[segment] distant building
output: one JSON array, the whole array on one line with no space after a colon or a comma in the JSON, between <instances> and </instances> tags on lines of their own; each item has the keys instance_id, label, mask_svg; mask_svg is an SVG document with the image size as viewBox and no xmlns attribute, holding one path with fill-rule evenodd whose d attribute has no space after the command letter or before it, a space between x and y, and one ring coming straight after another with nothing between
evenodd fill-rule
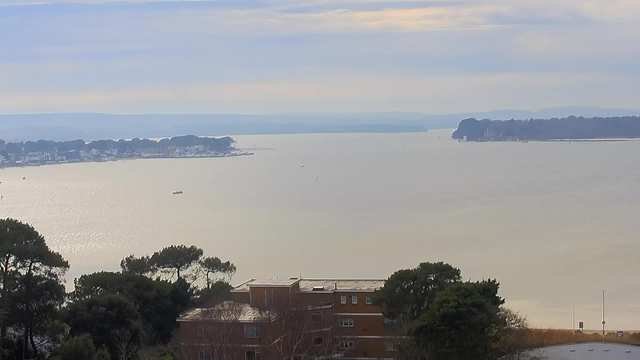
<instances>
[{"instance_id":1,"label":"distant building","mask_svg":"<svg viewBox=\"0 0 640 360\"><path fill-rule=\"evenodd\" d=\"M234 300L210 308L189 310L179 317L183 357L188 360L226 359L231 360L273 360L310 358L318 360L336 358L365 360L393 358L398 348L399 335L385 328L385 322L381 307L373 304L373 293L384 285L384 280L290 279L250 280L234 288L232 292Z\"/></svg>"},{"instance_id":2,"label":"distant building","mask_svg":"<svg viewBox=\"0 0 640 360\"><path fill-rule=\"evenodd\" d=\"M577 344L571 344L545 347L532 350L520 357L520 359L534 359L557 360L585 360L589 359L608 360L621 360L640 359L640 347L636 346L612 343L581 343Z\"/></svg>"}]
</instances>

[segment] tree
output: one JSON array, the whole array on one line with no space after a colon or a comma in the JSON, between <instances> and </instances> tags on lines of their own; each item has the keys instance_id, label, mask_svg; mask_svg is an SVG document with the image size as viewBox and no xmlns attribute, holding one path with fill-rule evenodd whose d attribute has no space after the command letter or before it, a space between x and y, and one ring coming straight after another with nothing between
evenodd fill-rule
<instances>
[{"instance_id":1,"label":"tree","mask_svg":"<svg viewBox=\"0 0 640 360\"><path fill-rule=\"evenodd\" d=\"M496 347L496 351L500 359L507 360L533 360L536 356L529 350L535 346L531 342L530 338L531 334L531 329L529 324L527 318L512 310L507 308L501 308L499 315L504 325L500 330L498 335L499 341Z\"/></svg>"},{"instance_id":2,"label":"tree","mask_svg":"<svg viewBox=\"0 0 640 360\"><path fill-rule=\"evenodd\" d=\"M187 297L174 295L174 290L175 285L163 280L153 279L144 276L126 273L100 272L81 276L75 280L75 290L71 296L75 301L84 300L96 296L111 294L126 297L134 304L143 322L146 335L149 340L154 343L166 343L171 340L172 333L178 324L174 320L187 308L191 293L186 293ZM173 302L175 296L178 302Z\"/></svg>"},{"instance_id":3,"label":"tree","mask_svg":"<svg viewBox=\"0 0 640 360\"><path fill-rule=\"evenodd\" d=\"M102 349L97 350L90 336L86 334L84 334L74 337L72 337L65 342L55 351L55 355L51 358L54 360L110 360L110 355L106 350Z\"/></svg>"},{"instance_id":4,"label":"tree","mask_svg":"<svg viewBox=\"0 0 640 360\"><path fill-rule=\"evenodd\" d=\"M137 259L134 255L130 255L123 259L120 264L123 273L132 273L138 275L147 276L152 275L157 271L150 263L150 258L147 256L143 256Z\"/></svg>"},{"instance_id":5,"label":"tree","mask_svg":"<svg viewBox=\"0 0 640 360\"><path fill-rule=\"evenodd\" d=\"M66 295L64 286L57 280L39 275L31 277L21 277L20 284L12 295L11 302L12 313L10 317L14 319L13 322L22 326L27 336L33 353L37 355L40 346L47 346L49 349L55 345L56 339L60 337L60 333L59 329L60 325L57 321L59 318L59 309L63 305ZM36 344L36 335L39 335L39 344Z\"/></svg>"},{"instance_id":6,"label":"tree","mask_svg":"<svg viewBox=\"0 0 640 360\"><path fill-rule=\"evenodd\" d=\"M236 266L229 261L223 262L217 257L209 257L202 259L199 263L205 276L206 287L209 289L211 288L212 281L210 277L217 274L222 274L224 278L229 279L235 274L236 270Z\"/></svg>"},{"instance_id":7,"label":"tree","mask_svg":"<svg viewBox=\"0 0 640 360\"><path fill-rule=\"evenodd\" d=\"M197 263L203 255L203 250L194 246L188 247L184 245L173 245L162 249L161 251L155 252L151 258L149 263L153 266L159 269L173 277L174 273L178 278L181 278L181 273L183 273Z\"/></svg>"},{"instance_id":8,"label":"tree","mask_svg":"<svg viewBox=\"0 0 640 360\"><path fill-rule=\"evenodd\" d=\"M384 287L376 292L375 300L385 308L385 316L394 320L405 322L411 321L419 318L427 310L429 306L434 300L438 292L461 280L460 270L442 262L434 263L425 262L413 269L400 270L391 275L385 283Z\"/></svg>"},{"instance_id":9,"label":"tree","mask_svg":"<svg viewBox=\"0 0 640 360\"><path fill-rule=\"evenodd\" d=\"M89 334L97 347L107 347L113 359L117 358L118 351L117 346L121 339L121 335L123 331L131 333L130 346L140 347L143 334L141 320L136 307L132 301L121 295L109 294L103 294L80 300L70 304L66 318L70 328L70 336L77 336L83 334Z\"/></svg>"},{"instance_id":10,"label":"tree","mask_svg":"<svg viewBox=\"0 0 640 360\"><path fill-rule=\"evenodd\" d=\"M49 249L43 237L31 226L12 219L0 220L0 257L1 295L2 325L1 336L6 338L7 326L12 319L15 324L20 325L23 331L23 357L32 352L37 356L38 351L34 339L43 324L46 319L55 317L55 313L62 302L64 292L61 279L69 267L68 263L60 254Z\"/></svg>"},{"instance_id":11,"label":"tree","mask_svg":"<svg viewBox=\"0 0 640 360\"><path fill-rule=\"evenodd\" d=\"M196 297L193 305L199 307L210 307L224 301L228 301L233 299L231 292L230 292L233 288L229 283L222 281L218 281L213 283L210 287L201 289L196 292Z\"/></svg>"},{"instance_id":12,"label":"tree","mask_svg":"<svg viewBox=\"0 0 640 360\"><path fill-rule=\"evenodd\" d=\"M409 332L429 360L490 360L498 358L495 348L499 339L500 330L505 327L504 318L500 317L500 306L505 302L497 295L499 284L495 281L490 281L461 283L454 284L437 293L436 298L429 308L412 327Z\"/></svg>"}]
</instances>

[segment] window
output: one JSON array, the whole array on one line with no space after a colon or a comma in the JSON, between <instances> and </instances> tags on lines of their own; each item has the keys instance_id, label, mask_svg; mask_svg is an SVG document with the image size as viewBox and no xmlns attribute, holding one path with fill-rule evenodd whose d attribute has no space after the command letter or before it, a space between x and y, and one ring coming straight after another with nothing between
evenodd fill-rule
<instances>
[{"instance_id":1,"label":"window","mask_svg":"<svg viewBox=\"0 0 640 360\"><path fill-rule=\"evenodd\" d=\"M244 329L246 338L260 338L260 329L258 326L252 325L245 325Z\"/></svg>"},{"instance_id":2,"label":"window","mask_svg":"<svg viewBox=\"0 0 640 360\"><path fill-rule=\"evenodd\" d=\"M355 345L354 341L341 341L340 344L340 348L343 349L350 350L355 349Z\"/></svg>"},{"instance_id":3,"label":"window","mask_svg":"<svg viewBox=\"0 0 640 360\"><path fill-rule=\"evenodd\" d=\"M343 327L354 327L354 320L352 319L341 319L340 322L340 326Z\"/></svg>"},{"instance_id":4,"label":"window","mask_svg":"<svg viewBox=\"0 0 640 360\"><path fill-rule=\"evenodd\" d=\"M318 312L313 312L312 315L313 321L316 323L322 323L323 321L323 315L321 311L316 311Z\"/></svg>"},{"instance_id":5,"label":"window","mask_svg":"<svg viewBox=\"0 0 640 360\"><path fill-rule=\"evenodd\" d=\"M206 355L205 350L199 350L198 355L198 360L206 360Z\"/></svg>"},{"instance_id":6,"label":"window","mask_svg":"<svg viewBox=\"0 0 640 360\"><path fill-rule=\"evenodd\" d=\"M314 346L319 346L323 345L323 336L321 335L315 335L313 339Z\"/></svg>"},{"instance_id":7,"label":"window","mask_svg":"<svg viewBox=\"0 0 640 360\"><path fill-rule=\"evenodd\" d=\"M205 335L205 330L203 325L199 325L197 329L197 333L199 337L204 337Z\"/></svg>"},{"instance_id":8,"label":"window","mask_svg":"<svg viewBox=\"0 0 640 360\"><path fill-rule=\"evenodd\" d=\"M341 304L347 304L347 296L341 296Z\"/></svg>"},{"instance_id":9,"label":"window","mask_svg":"<svg viewBox=\"0 0 640 360\"><path fill-rule=\"evenodd\" d=\"M399 345L397 342L393 341L386 341L385 344L385 351L390 352L395 352L399 351Z\"/></svg>"},{"instance_id":10,"label":"window","mask_svg":"<svg viewBox=\"0 0 640 360\"><path fill-rule=\"evenodd\" d=\"M368 305L372 305L373 303L373 301L371 297L366 297L366 304Z\"/></svg>"},{"instance_id":11,"label":"window","mask_svg":"<svg viewBox=\"0 0 640 360\"><path fill-rule=\"evenodd\" d=\"M354 304L354 305L358 303L358 299L357 296L353 295L355 296L352 296L352 304Z\"/></svg>"},{"instance_id":12,"label":"window","mask_svg":"<svg viewBox=\"0 0 640 360\"><path fill-rule=\"evenodd\" d=\"M261 360L261 355L259 351L254 350L250 350L245 352L245 360Z\"/></svg>"}]
</instances>

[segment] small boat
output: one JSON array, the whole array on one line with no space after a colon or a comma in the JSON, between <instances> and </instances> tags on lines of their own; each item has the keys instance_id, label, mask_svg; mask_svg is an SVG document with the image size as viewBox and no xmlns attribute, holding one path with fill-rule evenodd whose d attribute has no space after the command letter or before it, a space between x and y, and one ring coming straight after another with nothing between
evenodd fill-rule
<instances>
[{"instance_id":1,"label":"small boat","mask_svg":"<svg viewBox=\"0 0 640 360\"><path fill-rule=\"evenodd\" d=\"M183 191L175 191L174 190L173 195L179 195L183 194Z\"/></svg>"}]
</instances>

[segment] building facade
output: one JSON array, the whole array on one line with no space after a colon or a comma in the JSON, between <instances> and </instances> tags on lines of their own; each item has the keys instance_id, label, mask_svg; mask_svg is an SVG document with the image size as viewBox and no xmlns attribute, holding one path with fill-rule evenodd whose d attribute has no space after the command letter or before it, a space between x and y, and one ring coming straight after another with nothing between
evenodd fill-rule
<instances>
[{"instance_id":1,"label":"building facade","mask_svg":"<svg viewBox=\"0 0 640 360\"><path fill-rule=\"evenodd\" d=\"M338 358L363 360L372 359L391 359L396 353L400 337L385 325L385 320L381 307L374 304L373 297L375 291L384 285L384 280L359 280L305 279L292 278L288 279L262 280L252 279L237 286L232 290L233 300L208 309L192 309L179 317L183 356L189 360L272 360L313 358L318 359Z\"/></svg>"}]
</instances>

